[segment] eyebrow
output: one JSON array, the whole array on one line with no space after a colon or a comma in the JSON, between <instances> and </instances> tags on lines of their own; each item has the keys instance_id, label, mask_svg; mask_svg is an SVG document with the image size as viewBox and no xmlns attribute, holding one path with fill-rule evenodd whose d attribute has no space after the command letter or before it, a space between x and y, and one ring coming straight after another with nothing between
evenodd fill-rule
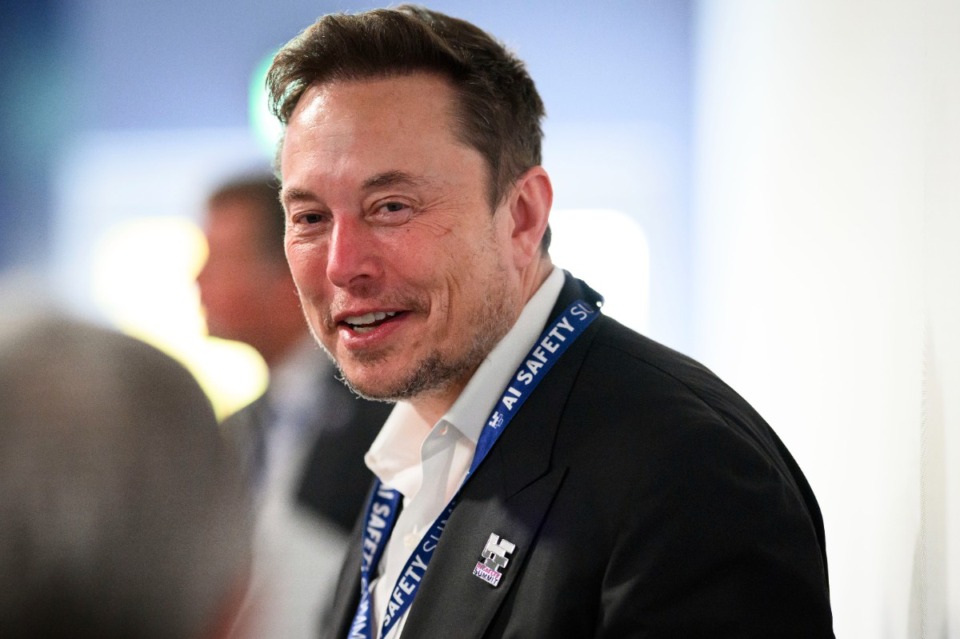
<instances>
[{"instance_id":1,"label":"eyebrow","mask_svg":"<svg viewBox=\"0 0 960 639\"><path fill-rule=\"evenodd\" d=\"M317 199L313 194L308 191L296 188L281 187L280 199L282 204L286 205L287 203L301 201L313 201Z\"/></svg>"},{"instance_id":2,"label":"eyebrow","mask_svg":"<svg viewBox=\"0 0 960 639\"><path fill-rule=\"evenodd\" d=\"M423 186L426 181L403 171L388 171L373 176L363 182L363 186L364 190L400 185L415 186Z\"/></svg>"},{"instance_id":3,"label":"eyebrow","mask_svg":"<svg viewBox=\"0 0 960 639\"><path fill-rule=\"evenodd\" d=\"M428 181L399 170L395 170L377 174L365 180L362 184L362 190L367 191L378 188L401 185L416 187L423 187ZM282 187L279 200L284 204L303 201L318 201L317 196L310 191L294 187Z\"/></svg>"}]
</instances>

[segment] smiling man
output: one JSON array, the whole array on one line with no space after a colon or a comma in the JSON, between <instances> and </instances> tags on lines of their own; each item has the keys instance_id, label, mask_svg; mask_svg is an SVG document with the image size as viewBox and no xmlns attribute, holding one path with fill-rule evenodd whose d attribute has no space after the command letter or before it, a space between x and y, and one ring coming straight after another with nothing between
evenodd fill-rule
<instances>
[{"instance_id":1,"label":"smiling man","mask_svg":"<svg viewBox=\"0 0 960 639\"><path fill-rule=\"evenodd\" d=\"M268 77L274 111L286 128L278 157L286 219L286 253L308 323L351 387L364 397L399 401L365 458L377 479L343 570L326 631L329 637L696 637L832 637L822 520L815 498L797 465L770 428L743 399L699 364L635 333L600 313L601 296L552 264L548 250L552 186L540 158L542 103L523 65L490 36L468 23L417 7L324 17L280 50Z\"/></svg>"},{"instance_id":2,"label":"smiling man","mask_svg":"<svg viewBox=\"0 0 960 639\"><path fill-rule=\"evenodd\" d=\"M437 73L418 74L364 81L340 81L308 88L289 120L281 161L288 218L287 251L311 326L356 390L372 397L410 399L424 417L436 422L450 406L483 359L514 324L521 309L551 271L549 258L539 254L538 243L546 225L551 186L542 168L526 170L506 198L491 211L484 160L478 151L460 142L454 134L454 90Z\"/></svg>"}]
</instances>

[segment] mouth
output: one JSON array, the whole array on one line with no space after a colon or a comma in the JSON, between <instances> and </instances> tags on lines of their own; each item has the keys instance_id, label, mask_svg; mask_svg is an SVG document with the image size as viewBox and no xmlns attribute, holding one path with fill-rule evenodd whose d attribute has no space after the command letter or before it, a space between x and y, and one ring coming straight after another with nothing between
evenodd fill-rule
<instances>
[{"instance_id":1,"label":"mouth","mask_svg":"<svg viewBox=\"0 0 960 639\"><path fill-rule=\"evenodd\" d=\"M339 324L358 334L364 334L372 331L386 323L390 322L403 315L402 311L390 311L386 312L376 311L354 316L348 316L342 319Z\"/></svg>"}]
</instances>

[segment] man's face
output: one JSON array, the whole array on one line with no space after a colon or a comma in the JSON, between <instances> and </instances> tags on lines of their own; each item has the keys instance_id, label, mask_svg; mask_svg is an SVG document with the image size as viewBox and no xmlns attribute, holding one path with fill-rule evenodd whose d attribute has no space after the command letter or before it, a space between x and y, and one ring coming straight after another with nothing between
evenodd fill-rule
<instances>
[{"instance_id":1,"label":"man's face","mask_svg":"<svg viewBox=\"0 0 960 639\"><path fill-rule=\"evenodd\" d=\"M511 255L511 218L507 206L492 212L487 197L487 171L480 153L455 139L452 118L453 92L446 82L432 75L416 74L395 78L337 82L311 87L304 93L289 122L281 154L282 196L287 213L286 253L310 328L340 367L347 381L363 395L384 398L454 398L492 347L512 327L520 308L519 277Z\"/></svg>"},{"instance_id":2,"label":"man's face","mask_svg":"<svg viewBox=\"0 0 960 639\"><path fill-rule=\"evenodd\" d=\"M255 343L263 330L264 316L271 312L266 292L276 285L283 272L276 262L272 262L263 255L263 242L260 236L264 231L252 204L238 198L227 198L213 205L207 212L205 231L208 247L208 259L197 277L197 281L210 335L217 337L251 343Z\"/></svg>"}]
</instances>

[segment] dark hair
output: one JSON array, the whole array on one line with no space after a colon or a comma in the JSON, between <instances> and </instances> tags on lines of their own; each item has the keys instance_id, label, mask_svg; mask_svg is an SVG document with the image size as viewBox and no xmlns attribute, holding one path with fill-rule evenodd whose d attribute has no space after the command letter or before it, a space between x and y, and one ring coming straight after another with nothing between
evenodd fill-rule
<instances>
[{"instance_id":1,"label":"dark hair","mask_svg":"<svg viewBox=\"0 0 960 639\"><path fill-rule=\"evenodd\" d=\"M454 135L484 156L489 170L488 195L492 209L500 202L516 179L526 170L541 163L543 103L523 63L494 38L471 23L417 6L402 5L394 9L378 9L356 14L332 14L324 16L284 46L275 57L267 76L271 111L286 125L302 94L311 85L332 81L397 76L421 72L435 72L450 81L459 99L456 112L458 128ZM544 238L544 250L549 244L549 231Z\"/></svg>"},{"instance_id":2,"label":"dark hair","mask_svg":"<svg viewBox=\"0 0 960 639\"><path fill-rule=\"evenodd\" d=\"M264 256L287 267L284 249L285 213L279 198L280 185L277 177L268 172L263 174L238 177L219 186L207 199L208 209L229 201L241 201L249 203L253 212L258 216L261 229L261 247Z\"/></svg>"}]
</instances>

